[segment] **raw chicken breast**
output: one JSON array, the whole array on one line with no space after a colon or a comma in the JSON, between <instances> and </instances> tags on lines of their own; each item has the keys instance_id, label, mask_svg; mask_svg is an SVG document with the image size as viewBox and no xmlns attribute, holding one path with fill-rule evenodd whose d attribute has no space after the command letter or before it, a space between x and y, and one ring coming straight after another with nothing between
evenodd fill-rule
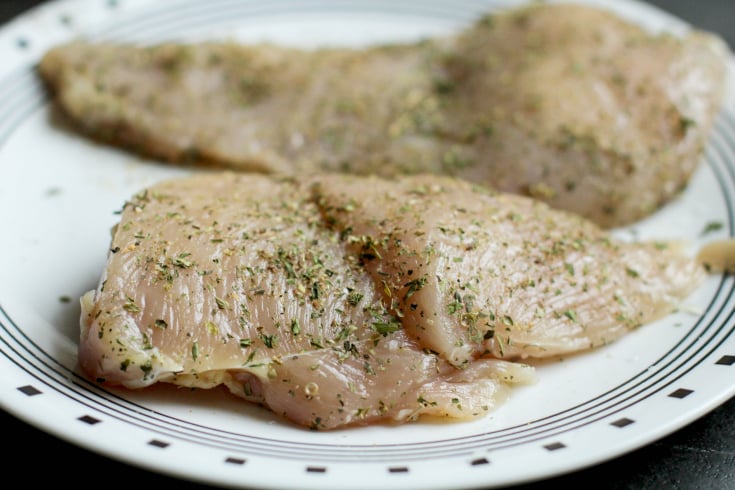
<instances>
[{"instance_id":1,"label":"raw chicken breast","mask_svg":"<svg viewBox=\"0 0 735 490\"><path fill-rule=\"evenodd\" d=\"M64 113L85 133L155 158L180 163L211 163L249 171L308 174L335 171L369 174L437 173L458 176L499 190L532 195L557 207L579 213L605 227L626 225L651 213L680 193L698 164L721 101L728 51L723 41L711 34L695 31L682 37L652 34L597 7L559 4L536 4L483 17L454 36L409 44L350 49L299 50L271 45L246 46L223 42L145 46L77 41L49 50L38 67Z\"/></svg>"},{"instance_id":2,"label":"raw chicken breast","mask_svg":"<svg viewBox=\"0 0 735 490\"><path fill-rule=\"evenodd\" d=\"M510 386L535 381L534 369L523 360L565 354L604 345L634 328L669 313L703 278L703 267L681 252L661 245L617 242L590 222L528 198L493 192L457 179L432 175L403 176L393 179L333 174L304 179L226 172L200 175L160 182L127 201L112 238L108 262L97 289L83 296L79 356L80 367L93 380L134 389L161 382L208 389L225 384L233 394L264 406L301 426L328 429L383 421L402 422L426 415L465 419L483 415L503 402Z\"/></svg>"}]
</instances>

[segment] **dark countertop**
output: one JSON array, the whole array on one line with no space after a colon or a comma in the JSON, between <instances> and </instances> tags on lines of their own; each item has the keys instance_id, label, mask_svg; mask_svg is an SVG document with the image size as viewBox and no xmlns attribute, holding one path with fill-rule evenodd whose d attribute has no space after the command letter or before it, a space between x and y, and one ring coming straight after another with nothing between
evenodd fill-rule
<instances>
[{"instance_id":1,"label":"dark countertop","mask_svg":"<svg viewBox=\"0 0 735 490\"><path fill-rule=\"evenodd\" d=\"M735 489L735 399L731 399L707 415L675 433L634 452L591 468L541 482L513 487L519 490L538 490L557 483L562 487L581 488L650 490L657 489ZM117 485L132 488L153 488L175 486L180 490L204 488L200 485L153 473L100 456L49 435L0 410L0 426L6 436L7 455L4 459L6 477L30 478L41 470L49 478L61 478L68 483L86 485L93 469L98 475L112 475ZM731 47L735 47L735 2L731 0L654 0L650 2L698 27L720 33L729 43ZM0 0L0 25L42 2L38 0ZM110 479L98 479L101 484Z\"/></svg>"}]
</instances>

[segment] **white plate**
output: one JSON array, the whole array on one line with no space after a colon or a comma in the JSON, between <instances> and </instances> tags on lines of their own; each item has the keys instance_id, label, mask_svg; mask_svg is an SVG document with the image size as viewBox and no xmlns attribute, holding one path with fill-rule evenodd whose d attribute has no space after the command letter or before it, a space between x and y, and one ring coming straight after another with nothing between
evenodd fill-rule
<instances>
[{"instance_id":1,"label":"white plate","mask_svg":"<svg viewBox=\"0 0 735 490\"><path fill-rule=\"evenodd\" d=\"M262 409L244 403L221 391L193 392L163 386L140 392L105 390L81 376L76 366L80 294L95 287L105 262L110 230L124 201L143 186L187 171L146 161L108 147L96 145L58 123L32 67L47 48L80 33L98 39L157 41L231 36L244 41L269 40L303 46L408 40L457 30L488 10L517 2L483 0L333 0L236 0L157 2L150 0L62 0L43 5L2 28L0 36L0 248L0 407L18 417L65 440L123 462L186 479L233 487L340 489L359 488L442 489L488 487L532 481L587 467L633 450L669 434L709 412L735 394L734 282L730 276L714 276L688 300L688 309L634 332L611 346L538 368L539 384L515 390L509 402L483 420L460 424L411 424L395 428L373 427L321 433L295 428ZM682 198L622 234L691 240L694 245L733 235L735 221L735 104L731 99L719 122L702 166ZM683 30L685 24L650 6L630 1L598 1L653 29ZM723 228L702 236L705 223L722 222Z\"/></svg>"}]
</instances>

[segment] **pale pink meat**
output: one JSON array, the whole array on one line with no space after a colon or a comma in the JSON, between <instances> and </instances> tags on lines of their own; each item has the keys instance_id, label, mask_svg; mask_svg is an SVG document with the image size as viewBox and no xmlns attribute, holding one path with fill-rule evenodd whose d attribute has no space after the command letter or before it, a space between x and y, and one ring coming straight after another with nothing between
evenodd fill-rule
<instances>
[{"instance_id":1,"label":"pale pink meat","mask_svg":"<svg viewBox=\"0 0 735 490\"><path fill-rule=\"evenodd\" d=\"M108 261L97 289L83 296L79 364L91 379L136 390L161 381L200 389L225 385L234 395L265 406L297 424L321 430L380 422L405 422L426 415L465 419L481 416L501 404L512 385L534 382L534 369L526 364L532 359L577 352L610 343L628 331L669 313L703 279L703 268L685 253L658 245L617 242L592 223L524 197L498 193L449 177L418 175L390 179L344 175L316 175L306 179L226 172L197 174L152 185L127 201L114 231Z\"/></svg>"},{"instance_id":2,"label":"pale pink meat","mask_svg":"<svg viewBox=\"0 0 735 490\"><path fill-rule=\"evenodd\" d=\"M336 171L366 174L436 173L456 176L507 192L527 194L610 227L626 225L651 214L680 193L699 164L722 100L729 52L724 42L713 34L695 31L682 36L654 35L608 11L593 6L536 3L485 16L451 36L400 45L302 50L272 45L243 45L216 41L148 46L77 41L50 49L39 63L39 71L64 113L86 134L152 157L181 164L214 164L247 171L306 174Z\"/></svg>"}]
</instances>

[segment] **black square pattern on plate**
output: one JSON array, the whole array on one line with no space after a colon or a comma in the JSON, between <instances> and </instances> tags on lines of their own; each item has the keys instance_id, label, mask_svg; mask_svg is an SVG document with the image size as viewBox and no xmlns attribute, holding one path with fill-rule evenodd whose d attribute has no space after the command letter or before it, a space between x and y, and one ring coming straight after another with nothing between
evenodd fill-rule
<instances>
[{"instance_id":1,"label":"black square pattern on plate","mask_svg":"<svg viewBox=\"0 0 735 490\"><path fill-rule=\"evenodd\" d=\"M725 365L729 366L735 364L735 356L731 355L725 355L716 361L716 364L721 365Z\"/></svg>"},{"instance_id":2,"label":"black square pattern on plate","mask_svg":"<svg viewBox=\"0 0 735 490\"><path fill-rule=\"evenodd\" d=\"M89 415L85 415L78 418L78 420L79 420L86 423L90 425L94 425L102 421L98 419Z\"/></svg>"},{"instance_id":3,"label":"black square pattern on plate","mask_svg":"<svg viewBox=\"0 0 735 490\"><path fill-rule=\"evenodd\" d=\"M28 396L34 396L42 393L41 391L30 385L26 385L24 386L18 387L17 389L23 393Z\"/></svg>"},{"instance_id":4,"label":"black square pattern on plate","mask_svg":"<svg viewBox=\"0 0 735 490\"><path fill-rule=\"evenodd\" d=\"M669 397L682 399L688 396L692 393L693 393L693 390L686 389L682 388L679 388L668 395Z\"/></svg>"},{"instance_id":5,"label":"black square pattern on plate","mask_svg":"<svg viewBox=\"0 0 735 490\"><path fill-rule=\"evenodd\" d=\"M543 446L546 450L553 451L565 448L566 447L563 443L559 442L555 442L553 443L547 444Z\"/></svg>"},{"instance_id":6,"label":"black square pattern on plate","mask_svg":"<svg viewBox=\"0 0 735 490\"><path fill-rule=\"evenodd\" d=\"M232 464L241 465L245 464L246 460L241 458L231 457L227 457L225 460L226 463Z\"/></svg>"},{"instance_id":7,"label":"black square pattern on plate","mask_svg":"<svg viewBox=\"0 0 735 490\"><path fill-rule=\"evenodd\" d=\"M611 422L611 425L621 428L625 427L634 423L635 421L631 419L625 417Z\"/></svg>"}]
</instances>

